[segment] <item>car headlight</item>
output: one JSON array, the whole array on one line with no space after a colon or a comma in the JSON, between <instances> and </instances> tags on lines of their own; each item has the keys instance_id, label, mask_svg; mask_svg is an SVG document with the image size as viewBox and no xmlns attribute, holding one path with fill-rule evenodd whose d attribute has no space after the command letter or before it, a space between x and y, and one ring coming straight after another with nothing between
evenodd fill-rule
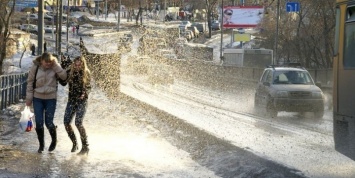
<instances>
[{"instance_id":1,"label":"car headlight","mask_svg":"<svg viewBox=\"0 0 355 178\"><path fill-rule=\"evenodd\" d=\"M317 98L322 98L323 96L322 92L312 92L312 97Z\"/></svg>"},{"instance_id":2,"label":"car headlight","mask_svg":"<svg viewBox=\"0 0 355 178\"><path fill-rule=\"evenodd\" d=\"M276 94L277 97L288 97L288 92L286 91L278 91Z\"/></svg>"}]
</instances>

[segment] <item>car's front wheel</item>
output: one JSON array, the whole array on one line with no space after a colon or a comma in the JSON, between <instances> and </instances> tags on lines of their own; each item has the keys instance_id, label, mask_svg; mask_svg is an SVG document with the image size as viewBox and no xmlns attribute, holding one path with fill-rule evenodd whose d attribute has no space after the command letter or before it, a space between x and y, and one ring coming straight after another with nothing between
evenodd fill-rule
<instances>
[{"instance_id":1,"label":"car's front wheel","mask_svg":"<svg viewBox=\"0 0 355 178\"><path fill-rule=\"evenodd\" d=\"M268 103L266 107L267 114L271 117L273 118L277 117L278 112L274 106L273 107L273 102L271 98L269 98L268 102L266 103Z\"/></svg>"}]
</instances>

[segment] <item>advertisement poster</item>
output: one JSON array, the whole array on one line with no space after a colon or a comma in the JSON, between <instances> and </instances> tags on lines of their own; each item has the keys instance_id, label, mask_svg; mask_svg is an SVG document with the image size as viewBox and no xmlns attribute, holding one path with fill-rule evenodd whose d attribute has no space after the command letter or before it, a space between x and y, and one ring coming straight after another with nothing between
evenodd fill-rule
<instances>
[{"instance_id":1,"label":"advertisement poster","mask_svg":"<svg viewBox=\"0 0 355 178\"><path fill-rule=\"evenodd\" d=\"M223 9L223 27L226 28L243 28L256 27L262 18L264 13L264 9L263 6L225 6Z\"/></svg>"},{"instance_id":2,"label":"advertisement poster","mask_svg":"<svg viewBox=\"0 0 355 178\"><path fill-rule=\"evenodd\" d=\"M251 34L234 34L234 41L241 41L246 42L251 40Z\"/></svg>"}]
</instances>

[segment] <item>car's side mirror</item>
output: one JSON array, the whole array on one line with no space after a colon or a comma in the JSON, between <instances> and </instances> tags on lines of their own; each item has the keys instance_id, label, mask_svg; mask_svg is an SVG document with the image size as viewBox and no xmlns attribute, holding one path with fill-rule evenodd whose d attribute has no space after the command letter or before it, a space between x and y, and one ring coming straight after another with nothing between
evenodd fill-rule
<instances>
[{"instance_id":1,"label":"car's side mirror","mask_svg":"<svg viewBox=\"0 0 355 178\"><path fill-rule=\"evenodd\" d=\"M270 83L268 82L263 82L263 85L268 86L270 86Z\"/></svg>"},{"instance_id":2,"label":"car's side mirror","mask_svg":"<svg viewBox=\"0 0 355 178\"><path fill-rule=\"evenodd\" d=\"M316 87L317 85L320 89L322 87L322 83L320 82L316 82Z\"/></svg>"}]
</instances>

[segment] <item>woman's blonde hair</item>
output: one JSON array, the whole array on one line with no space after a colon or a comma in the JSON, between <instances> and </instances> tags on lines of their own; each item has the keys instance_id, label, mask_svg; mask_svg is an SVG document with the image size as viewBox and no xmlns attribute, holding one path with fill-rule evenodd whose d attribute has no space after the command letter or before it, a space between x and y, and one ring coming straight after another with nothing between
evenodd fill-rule
<instances>
[{"instance_id":1,"label":"woman's blonde hair","mask_svg":"<svg viewBox=\"0 0 355 178\"><path fill-rule=\"evenodd\" d=\"M73 74L75 70L75 62L80 61L81 63L82 68L81 69L83 72L83 85L85 86L90 80L90 71L88 67L87 66L87 65L85 57L81 56L77 57L73 60L73 62L70 67L69 80L70 81L72 80Z\"/></svg>"},{"instance_id":2,"label":"woman's blonde hair","mask_svg":"<svg viewBox=\"0 0 355 178\"><path fill-rule=\"evenodd\" d=\"M41 56L38 56L35 60L40 63L40 62L44 60L44 61L48 62L52 62L57 59L52 55L52 54L48 52L44 52Z\"/></svg>"}]
</instances>

